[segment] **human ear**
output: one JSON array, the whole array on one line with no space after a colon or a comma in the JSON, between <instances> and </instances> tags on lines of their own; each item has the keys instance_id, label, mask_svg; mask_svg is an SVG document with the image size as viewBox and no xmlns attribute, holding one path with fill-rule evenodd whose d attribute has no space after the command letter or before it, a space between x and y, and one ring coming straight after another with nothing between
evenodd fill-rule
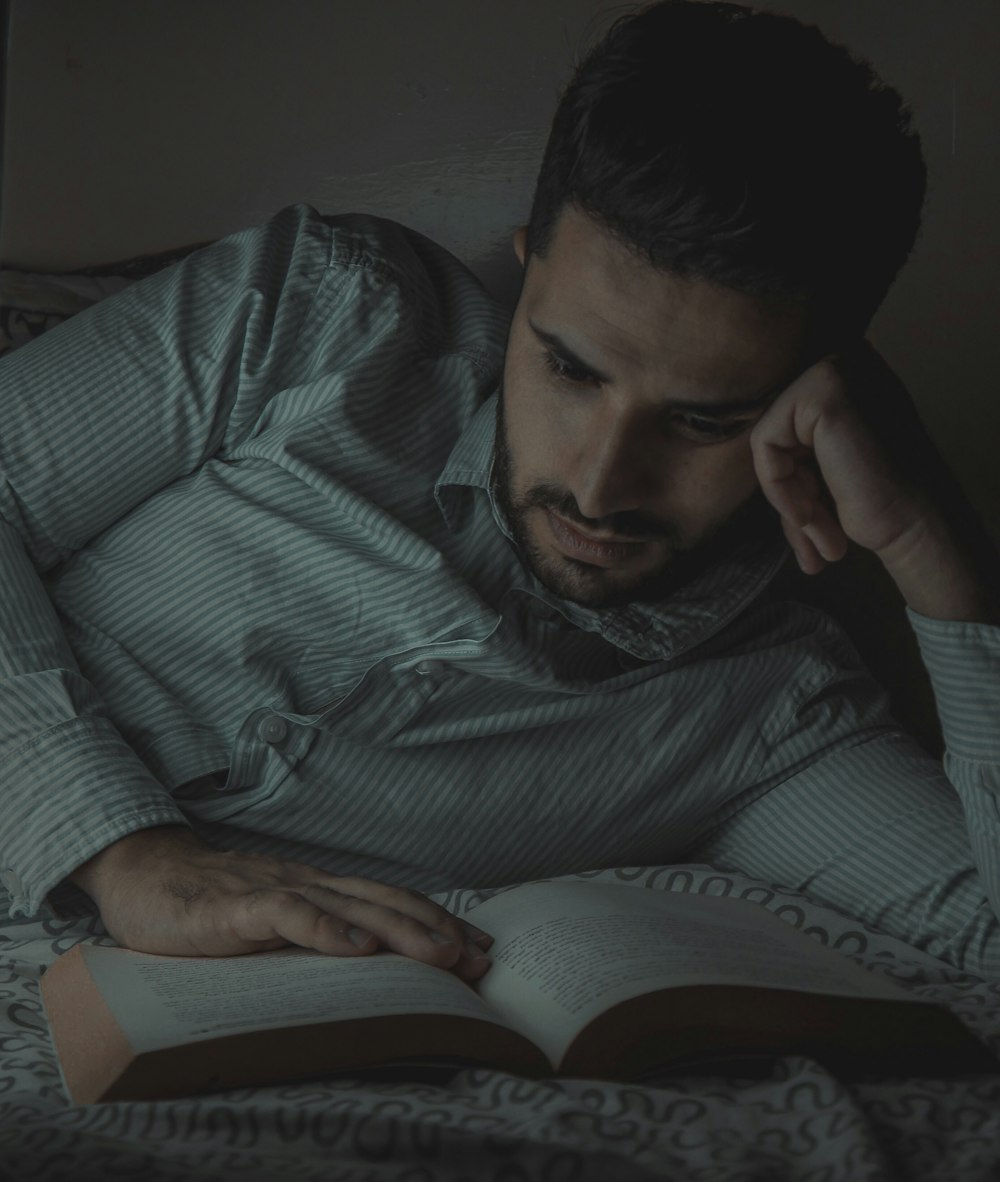
<instances>
[{"instance_id":1,"label":"human ear","mask_svg":"<svg viewBox=\"0 0 1000 1182\"><path fill-rule=\"evenodd\" d=\"M525 265L526 254L527 226L520 226L514 231L513 241L514 251L522 267Z\"/></svg>"}]
</instances>

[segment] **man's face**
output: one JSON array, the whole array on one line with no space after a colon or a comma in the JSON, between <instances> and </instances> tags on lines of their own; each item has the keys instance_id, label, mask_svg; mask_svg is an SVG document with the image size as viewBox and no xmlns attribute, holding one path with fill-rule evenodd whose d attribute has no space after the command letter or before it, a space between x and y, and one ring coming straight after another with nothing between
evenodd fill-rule
<instances>
[{"instance_id":1,"label":"man's face","mask_svg":"<svg viewBox=\"0 0 1000 1182\"><path fill-rule=\"evenodd\" d=\"M499 412L495 471L500 501L533 572L554 594L590 607L605 607L640 599L658 599L691 574L745 519L758 498L748 434L764 408L802 369L804 314L700 280L679 279L638 259L593 220L569 206L560 217L547 257L530 259L509 335ZM515 249L524 264L524 230L517 231Z\"/></svg>"}]
</instances>

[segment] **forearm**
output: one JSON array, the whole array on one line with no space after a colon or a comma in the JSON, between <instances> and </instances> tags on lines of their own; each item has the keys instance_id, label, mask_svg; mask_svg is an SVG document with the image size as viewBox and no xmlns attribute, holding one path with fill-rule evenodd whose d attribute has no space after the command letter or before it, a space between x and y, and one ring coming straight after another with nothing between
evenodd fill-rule
<instances>
[{"instance_id":1,"label":"forearm","mask_svg":"<svg viewBox=\"0 0 1000 1182\"><path fill-rule=\"evenodd\" d=\"M245 852L219 850L206 844L185 826L166 825L135 832L109 846L72 873L72 880L98 903L104 927L120 946L150 953L175 956L230 956L276 949L291 943L333 955L366 955L380 947L453 971L467 982L480 978L491 962L483 950L493 938L414 891L356 877L338 877L306 864Z\"/></svg>"},{"instance_id":2,"label":"forearm","mask_svg":"<svg viewBox=\"0 0 1000 1182\"><path fill-rule=\"evenodd\" d=\"M946 746L944 768L901 731L888 712L885 700L860 666L852 678L843 667L828 681L817 681L792 714L790 724L766 740L769 751L757 774L771 789L728 813L723 825L690 853L691 860L732 867L823 900L968 971L998 978L1000 969L1000 807L1000 630L987 625L933 619L908 613L933 685ZM803 752L820 751L822 756L803 766Z\"/></svg>"},{"instance_id":3,"label":"forearm","mask_svg":"<svg viewBox=\"0 0 1000 1182\"><path fill-rule=\"evenodd\" d=\"M144 826L184 822L169 794L119 734L92 684L81 674L55 612L15 530L0 519L0 563L5 591L4 611L0 615L0 771L4 825L0 829L0 874L13 899L13 914L33 915L47 894L74 867L120 837Z\"/></svg>"},{"instance_id":4,"label":"forearm","mask_svg":"<svg viewBox=\"0 0 1000 1182\"><path fill-rule=\"evenodd\" d=\"M12 895L12 914L31 916L70 871L125 836L152 826L185 824L161 769L154 774L142 735L127 734L120 711L108 705L114 673L87 664L78 635L67 635L42 578L58 568L60 579L93 542L231 442L249 432L274 395L300 381L301 353L291 348L328 272L332 237L314 214L302 208L285 211L266 226L226 239L75 317L59 330L4 358L4 383L0 408L0 573L5 597L0 619L0 878ZM105 651L120 644L113 625L97 642ZM150 598L143 627L155 627L155 605ZM75 604L70 595L60 606L72 618ZM137 562L131 578L144 579L144 567Z\"/></svg>"}]
</instances>

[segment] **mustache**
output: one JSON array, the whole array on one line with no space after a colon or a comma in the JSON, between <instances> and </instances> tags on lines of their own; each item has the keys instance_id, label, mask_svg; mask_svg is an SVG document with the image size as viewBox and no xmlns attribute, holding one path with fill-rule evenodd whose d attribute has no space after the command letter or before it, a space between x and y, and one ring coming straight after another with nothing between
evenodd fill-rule
<instances>
[{"instance_id":1,"label":"mustache","mask_svg":"<svg viewBox=\"0 0 1000 1182\"><path fill-rule=\"evenodd\" d=\"M521 500L521 508L534 507L553 510L565 519L594 532L606 530L618 535L639 540L663 540L676 542L676 531L671 525L637 512L621 512L597 519L586 517L581 513L573 495L567 490L553 484L542 482L531 487Z\"/></svg>"}]
</instances>

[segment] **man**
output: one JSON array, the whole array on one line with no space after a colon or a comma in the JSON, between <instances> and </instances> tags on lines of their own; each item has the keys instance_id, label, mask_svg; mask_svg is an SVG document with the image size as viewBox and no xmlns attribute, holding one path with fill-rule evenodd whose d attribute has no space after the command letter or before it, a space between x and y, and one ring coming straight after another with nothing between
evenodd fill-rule
<instances>
[{"instance_id":1,"label":"man","mask_svg":"<svg viewBox=\"0 0 1000 1182\"><path fill-rule=\"evenodd\" d=\"M392 949L475 979L489 969L489 937L417 893L619 865L705 860L779 882L979 972L1000 973L996 688L1000 633L983 581L938 506L903 477L858 410L875 392L849 380L871 317L912 245L924 190L923 162L896 95L812 29L729 5L663 2L619 22L577 73L557 112L529 223L514 239L525 282L509 331L471 276L445 252L401 226L357 216L324 220L301 206L220 243L82 316L5 363L0 495L8 608L1 635L6 825L0 859L14 914L70 905L74 884L96 902L108 931L125 946L168 954L233 955L296 943L338 956ZM884 700L833 623L772 593L789 549L807 574L839 559L850 541L878 556L904 596L933 681L949 749L947 774L889 719Z\"/></svg>"}]
</instances>

